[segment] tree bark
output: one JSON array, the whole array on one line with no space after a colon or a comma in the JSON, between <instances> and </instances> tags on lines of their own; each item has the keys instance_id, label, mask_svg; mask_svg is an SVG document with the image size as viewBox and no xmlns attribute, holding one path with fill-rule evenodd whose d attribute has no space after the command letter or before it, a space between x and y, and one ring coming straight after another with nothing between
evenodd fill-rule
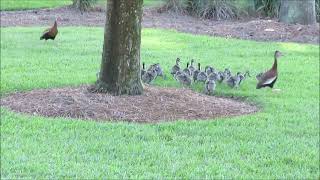
<instances>
[{"instance_id":1,"label":"tree bark","mask_svg":"<svg viewBox=\"0 0 320 180\"><path fill-rule=\"evenodd\" d=\"M280 22L288 23L289 24L293 24L297 23L307 25L316 23L315 2L315 0L281 0L281 3L279 15Z\"/></svg>"},{"instance_id":2,"label":"tree bark","mask_svg":"<svg viewBox=\"0 0 320 180\"><path fill-rule=\"evenodd\" d=\"M143 93L143 88L140 73L140 56L141 34L142 6L144 0L108 0L107 3L106 19L102 60L100 73L96 85L96 89L101 92L107 92L116 95L128 94L129 95L138 95Z\"/></svg>"}]
</instances>

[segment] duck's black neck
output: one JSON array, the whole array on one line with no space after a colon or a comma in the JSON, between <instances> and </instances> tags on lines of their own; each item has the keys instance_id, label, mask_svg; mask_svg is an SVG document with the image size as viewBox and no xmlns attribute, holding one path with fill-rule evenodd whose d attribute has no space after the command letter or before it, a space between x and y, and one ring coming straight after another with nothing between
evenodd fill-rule
<instances>
[{"instance_id":1,"label":"duck's black neck","mask_svg":"<svg viewBox=\"0 0 320 180\"><path fill-rule=\"evenodd\" d=\"M275 69L276 71L277 67L277 58L275 54L274 59L274 65L273 63L272 69Z\"/></svg>"}]
</instances>

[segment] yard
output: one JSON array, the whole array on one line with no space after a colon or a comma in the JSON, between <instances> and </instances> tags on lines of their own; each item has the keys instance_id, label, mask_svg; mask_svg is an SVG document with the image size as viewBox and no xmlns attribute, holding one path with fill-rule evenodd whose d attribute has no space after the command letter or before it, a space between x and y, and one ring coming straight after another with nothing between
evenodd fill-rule
<instances>
[{"instance_id":1,"label":"yard","mask_svg":"<svg viewBox=\"0 0 320 180\"><path fill-rule=\"evenodd\" d=\"M179 120L171 122L145 123L99 121L67 118L54 118L18 113L5 107L1 107L1 178L7 179L28 178L75 178L79 179L108 177L110 179L153 179L173 178L206 179L238 178L245 179L315 179L319 178L319 51L319 44L301 44L289 42L263 42L185 33L174 30L151 28L143 28L142 33L141 61L148 65L160 62L168 79L158 78L152 86L182 88L172 77L169 71L178 56L184 64L193 57L199 62L212 65L218 69L230 68L232 72L249 70L252 76L238 89L231 89L223 84L217 86L215 96L236 98L256 105L259 109L257 113L234 117L224 117L206 120ZM66 87L77 87L84 84L93 84L96 80L96 74L100 67L103 41L103 27L59 27L59 34L55 41L41 42L39 37L45 27L36 25L32 27L1 27L1 96L6 97L15 92L25 92L36 89L46 89ZM286 55L279 60L279 78L276 86L282 91L274 92L269 89L255 90L256 82L255 75L272 67L274 50L279 50ZM202 84L197 84L192 87L193 91L202 92Z\"/></svg>"}]
</instances>

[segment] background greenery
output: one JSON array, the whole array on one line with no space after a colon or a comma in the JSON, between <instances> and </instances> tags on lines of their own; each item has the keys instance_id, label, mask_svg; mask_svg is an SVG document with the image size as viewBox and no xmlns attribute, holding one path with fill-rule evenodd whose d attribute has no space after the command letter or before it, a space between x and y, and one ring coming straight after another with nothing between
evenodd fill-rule
<instances>
[{"instance_id":1,"label":"background greenery","mask_svg":"<svg viewBox=\"0 0 320 180\"><path fill-rule=\"evenodd\" d=\"M5 108L1 108L1 177L10 179L23 178L96 178L100 177L117 178L196 178L219 179L223 178L264 179L315 179L319 177L319 45L259 42L187 34L163 30L143 29L141 59L148 64L160 62L167 74L177 57L181 57L183 63L192 58L203 64L209 64L219 69L230 67L233 72L250 70L253 75L269 68L273 62L273 54L276 49L283 52L287 55L279 60L279 79L275 87L283 90L276 94L269 89L255 90L255 77L246 80L240 89L234 91L223 85L217 86L217 95L243 97L248 101L252 101L262 107L261 112L245 116L204 121L182 121L155 124L115 123L104 123L58 118L47 118L14 113ZM59 29L59 34L55 41L42 42L38 39L44 27L33 27L31 28L1 28L1 95L18 91L25 91L33 89L69 86L77 86L81 84L94 83L95 75L99 68L101 57L103 28L68 27ZM165 87L180 87L170 76L167 80L158 79L154 85ZM192 88L199 91L202 87L200 84Z\"/></svg>"}]
</instances>

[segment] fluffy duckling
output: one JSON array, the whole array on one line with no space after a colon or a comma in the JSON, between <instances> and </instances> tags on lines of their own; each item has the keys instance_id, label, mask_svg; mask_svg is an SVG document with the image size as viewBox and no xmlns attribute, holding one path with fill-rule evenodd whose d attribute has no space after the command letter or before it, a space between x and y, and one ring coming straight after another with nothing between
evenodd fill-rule
<instances>
[{"instance_id":1,"label":"fluffy duckling","mask_svg":"<svg viewBox=\"0 0 320 180\"><path fill-rule=\"evenodd\" d=\"M217 72L212 72L212 73L208 75L208 80L215 80L213 81L217 82L221 81L221 78L219 73Z\"/></svg>"},{"instance_id":2,"label":"fluffy duckling","mask_svg":"<svg viewBox=\"0 0 320 180\"><path fill-rule=\"evenodd\" d=\"M150 84L155 78L156 80L157 75L157 71L154 69L150 69L152 70L146 71L146 72L142 77L142 81L145 83Z\"/></svg>"},{"instance_id":3,"label":"fluffy duckling","mask_svg":"<svg viewBox=\"0 0 320 180\"><path fill-rule=\"evenodd\" d=\"M205 69L206 74L208 75L214 72L216 70L214 68L210 66L206 66Z\"/></svg>"},{"instance_id":4,"label":"fluffy duckling","mask_svg":"<svg viewBox=\"0 0 320 180\"><path fill-rule=\"evenodd\" d=\"M223 73L223 81L226 82L232 75L230 70L228 69L230 68L225 68L225 69Z\"/></svg>"},{"instance_id":5,"label":"fluffy duckling","mask_svg":"<svg viewBox=\"0 0 320 180\"><path fill-rule=\"evenodd\" d=\"M194 58L193 60L192 58L191 63L189 67L189 69L191 73L192 76L193 74L196 69L193 65L194 61Z\"/></svg>"},{"instance_id":6,"label":"fluffy duckling","mask_svg":"<svg viewBox=\"0 0 320 180\"><path fill-rule=\"evenodd\" d=\"M155 69L157 73L157 76L160 76L164 78L164 76L162 68L161 68L159 63L158 63L151 65L148 70L149 72L151 69Z\"/></svg>"},{"instance_id":7,"label":"fluffy duckling","mask_svg":"<svg viewBox=\"0 0 320 180\"><path fill-rule=\"evenodd\" d=\"M172 67L171 72L171 74L174 76L179 70L180 72L180 58L177 58L176 60L176 64Z\"/></svg>"},{"instance_id":8,"label":"fluffy duckling","mask_svg":"<svg viewBox=\"0 0 320 180\"><path fill-rule=\"evenodd\" d=\"M179 71L179 72L176 73L175 78L175 79L183 85L185 85L190 86L192 81L190 77L189 75L188 77L188 75L184 73Z\"/></svg>"},{"instance_id":9,"label":"fluffy duckling","mask_svg":"<svg viewBox=\"0 0 320 180\"><path fill-rule=\"evenodd\" d=\"M234 88L238 88L243 77L241 77L241 73L238 72L235 76L231 76L226 82L229 87Z\"/></svg>"},{"instance_id":10,"label":"fluffy duckling","mask_svg":"<svg viewBox=\"0 0 320 180\"><path fill-rule=\"evenodd\" d=\"M207 80L207 74L203 71L199 72L199 74L197 76L197 81L204 82Z\"/></svg>"},{"instance_id":11,"label":"fluffy duckling","mask_svg":"<svg viewBox=\"0 0 320 180\"><path fill-rule=\"evenodd\" d=\"M183 73L184 73L189 76L191 76L191 72L189 68L189 63L188 61L187 66L183 71Z\"/></svg>"},{"instance_id":12,"label":"fluffy duckling","mask_svg":"<svg viewBox=\"0 0 320 180\"><path fill-rule=\"evenodd\" d=\"M258 74L257 73L256 78L259 82L260 81L263 74L262 72Z\"/></svg>"},{"instance_id":13,"label":"fluffy duckling","mask_svg":"<svg viewBox=\"0 0 320 180\"><path fill-rule=\"evenodd\" d=\"M145 63L143 61L142 65L141 74L141 78L146 72L145 67Z\"/></svg>"},{"instance_id":14,"label":"fluffy duckling","mask_svg":"<svg viewBox=\"0 0 320 180\"><path fill-rule=\"evenodd\" d=\"M200 63L198 63L198 69L193 72L193 77L194 83L197 79L197 77L200 72Z\"/></svg>"},{"instance_id":15,"label":"fluffy duckling","mask_svg":"<svg viewBox=\"0 0 320 180\"><path fill-rule=\"evenodd\" d=\"M214 80L207 80L205 83L204 93L210 95L212 95L214 93L216 86L216 84Z\"/></svg>"}]
</instances>

